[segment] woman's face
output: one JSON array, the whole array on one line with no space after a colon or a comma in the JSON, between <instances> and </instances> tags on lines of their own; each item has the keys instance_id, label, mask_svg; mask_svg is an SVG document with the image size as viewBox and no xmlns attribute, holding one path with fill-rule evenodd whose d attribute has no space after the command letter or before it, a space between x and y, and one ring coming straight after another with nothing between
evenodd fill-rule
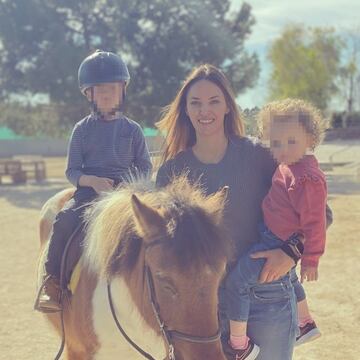
<instances>
[{"instance_id":1,"label":"woman's face","mask_svg":"<svg viewBox=\"0 0 360 360\"><path fill-rule=\"evenodd\" d=\"M219 134L224 135L224 120L225 116L229 111L222 90L212 82L207 80L200 80L191 86L188 92L186 100L186 112L189 117L192 124L194 126L197 137L202 136L207 136Z\"/></svg>"}]
</instances>

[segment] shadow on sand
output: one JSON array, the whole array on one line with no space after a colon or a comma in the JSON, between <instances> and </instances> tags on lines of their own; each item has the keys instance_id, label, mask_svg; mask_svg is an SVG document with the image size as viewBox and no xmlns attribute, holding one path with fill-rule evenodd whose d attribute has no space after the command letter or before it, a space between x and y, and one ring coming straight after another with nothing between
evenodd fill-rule
<instances>
[{"instance_id":1,"label":"shadow on sand","mask_svg":"<svg viewBox=\"0 0 360 360\"><path fill-rule=\"evenodd\" d=\"M32 209L40 209L47 200L56 193L66 188L71 186L68 182L61 180L50 180L50 181L39 183L34 182L23 185L0 185L0 198L5 198L8 202L17 207ZM327 174L327 181L329 198L338 195L347 195L360 194L360 181L356 181L353 176L350 176L341 174Z\"/></svg>"},{"instance_id":2,"label":"shadow on sand","mask_svg":"<svg viewBox=\"0 0 360 360\"><path fill-rule=\"evenodd\" d=\"M340 175L336 174L338 175L327 175L327 181L328 191L329 195L349 195L360 194L360 182L355 180L353 176L344 175Z\"/></svg>"},{"instance_id":3,"label":"shadow on sand","mask_svg":"<svg viewBox=\"0 0 360 360\"><path fill-rule=\"evenodd\" d=\"M38 209L40 210L43 205L51 196L67 187L72 187L69 183L62 181L54 181L50 181L39 183L30 183L23 185L0 185L0 198L3 198L16 207L32 209Z\"/></svg>"}]
</instances>

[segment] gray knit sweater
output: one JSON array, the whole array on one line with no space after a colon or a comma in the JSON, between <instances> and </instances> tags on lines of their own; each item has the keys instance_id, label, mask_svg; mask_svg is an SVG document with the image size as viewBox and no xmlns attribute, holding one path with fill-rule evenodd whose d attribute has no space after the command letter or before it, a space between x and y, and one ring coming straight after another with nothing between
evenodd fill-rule
<instances>
[{"instance_id":1,"label":"gray knit sweater","mask_svg":"<svg viewBox=\"0 0 360 360\"><path fill-rule=\"evenodd\" d=\"M146 175L150 174L152 167L149 154L141 127L135 122L122 115L118 118L110 121L106 121L96 117L93 115L89 115L77 123L74 128L71 137L68 150L68 160L66 174L67 178L73 185L77 186L81 175L92 175L110 178L114 180L128 180L131 175L137 174Z\"/></svg>"},{"instance_id":2,"label":"gray knit sweater","mask_svg":"<svg viewBox=\"0 0 360 360\"><path fill-rule=\"evenodd\" d=\"M276 168L276 164L269 151L259 144L247 138L241 138L233 137L230 141L223 159L218 164L203 164L194 155L191 149L181 152L173 159L161 166L158 172L156 182L158 186L166 186L171 180L172 176L187 172L190 181L200 181L207 194L214 193L225 185L229 186L228 200L225 210L225 220L231 235L235 242L238 256L243 254L247 248L259 240L258 224L263 221L261 204L271 185L272 176Z\"/></svg>"}]
</instances>

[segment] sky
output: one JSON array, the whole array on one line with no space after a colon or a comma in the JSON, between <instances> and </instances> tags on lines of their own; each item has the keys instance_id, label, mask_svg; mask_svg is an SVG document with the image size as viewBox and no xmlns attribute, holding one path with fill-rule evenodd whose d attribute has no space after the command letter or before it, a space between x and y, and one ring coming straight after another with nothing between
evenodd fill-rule
<instances>
[{"instance_id":1,"label":"sky","mask_svg":"<svg viewBox=\"0 0 360 360\"><path fill-rule=\"evenodd\" d=\"M281 0L246 0L252 7L252 12L256 20L256 24L252 27L252 33L244 45L249 52L256 52L260 58L261 73L256 87L239 96L238 100L241 107L244 108L263 105L266 100L267 94L266 90L271 69L271 66L266 58L267 52L272 41L279 37L284 26L289 23L300 23L306 26L334 27L339 34L358 28L360 32L360 0ZM232 0L232 7L237 8L241 7L242 0Z\"/></svg>"}]
</instances>

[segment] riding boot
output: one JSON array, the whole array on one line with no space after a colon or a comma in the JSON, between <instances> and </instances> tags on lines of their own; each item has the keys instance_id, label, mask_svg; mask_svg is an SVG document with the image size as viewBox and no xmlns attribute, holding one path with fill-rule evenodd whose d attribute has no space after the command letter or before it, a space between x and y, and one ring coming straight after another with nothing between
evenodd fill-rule
<instances>
[{"instance_id":1,"label":"riding boot","mask_svg":"<svg viewBox=\"0 0 360 360\"><path fill-rule=\"evenodd\" d=\"M58 312L62 310L61 297L62 299L62 291L58 279L52 275L48 275L45 279L40 289L40 294L38 295L38 299L36 304L35 309L41 312L49 313L50 312Z\"/></svg>"}]
</instances>

